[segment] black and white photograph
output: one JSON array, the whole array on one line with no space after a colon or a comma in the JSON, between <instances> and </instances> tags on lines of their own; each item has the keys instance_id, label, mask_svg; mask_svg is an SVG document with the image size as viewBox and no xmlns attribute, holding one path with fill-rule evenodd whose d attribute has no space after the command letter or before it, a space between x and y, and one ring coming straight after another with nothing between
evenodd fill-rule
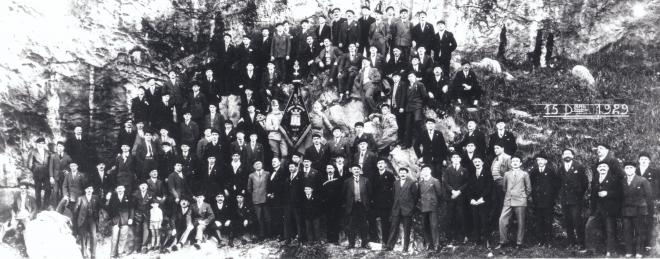
<instances>
[{"instance_id":1,"label":"black and white photograph","mask_svg":"<svg viewBox=\"0 0 660 259\"><path fill-rule=\"evenodd\" d=\"M660 0L85 0L5 0L0 2L0 201L0 259L116 259L269 258L660 258L660 9Z\"/></svg>"}]
</instances>

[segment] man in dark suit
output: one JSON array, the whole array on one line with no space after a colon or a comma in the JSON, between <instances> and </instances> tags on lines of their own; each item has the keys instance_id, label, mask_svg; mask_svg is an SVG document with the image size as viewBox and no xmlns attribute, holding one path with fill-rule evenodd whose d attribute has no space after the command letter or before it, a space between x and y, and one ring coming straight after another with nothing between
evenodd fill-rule
<instances>
[{"instance_id":1,"label":"man in dark suit","mask_svg":"<svg viewBox=\"0 0 660 259\"><path fill-rule=\"evenodd\" d=\"M582 215L585 204L585 195L588 189L589 183L585 167L574 160L574 153L572 149L565 148L562 152L562 160L559 167L559 175L561 183L561 187L559 190L559 196L564 217L564 227L566 230L569 243L579 246L580 249L584 248L585 237L584 220Z\"/></svg>"},{"instance_id":2,"label":"man in dark suit","mask_svg":"<svg viewBox=\"0 0 660 259\"><path fill-rule=\"evenodd\" d=\"M225 88L225 85L221 83L219 79L215 77L212 69L207 69L204 76L198 80L201 88L201 92L204 93L207 99L207 103L217 105L221 101L223 96L227 96L229 93L229 89Z\"/></svg>"},{"instance_id":3,"label":"man in dark suit","mask_svg":"<svg viewBox=\"0 0 660 259\"><path fill-rule=\"evenodd\" d=\"M137 178L145 178L151 170L158 168L158 161L157 159L161 149L159 145L153 139L153 133L149 131L144 131L144 141L137 144L135 148L132 153L136 159L135 167ZM164 180L167 176L168 171L166 172L159 172L159 179Z\"/></svg>"},{"instance_id":4,"label":"man in dark suit","mask_svg":"<svg viewBox=\"0 0 660 259\"><path fill-rule=\"evenodd\" d=\"M330 23L331 29L331 36L330 40L331 40L334 46L339 46L340 40L339 42L340 34L340 28L342 24L346 22L346 18L342 18L340 13L342 9L338 8L334 8L330 13L332 18L331 25Z\"/></svg>"},{"instance_id":5,"label":"man in dark suit","mask_svg":"<svg viewBox=\"0 0 660 259\"><path fill-rule=\"evenodd\" d=\"M104 162L99 162L96 167L96 171L92 172L88 175L88 182L91 183L94 188L94 194L100 198L104 198L106 194L113 191L116 186L116 182L113 175L109 174L106 170L106 166Z\"/></svg>"},{"instance_id":6,"label":"man in dark suit","mask_svg":"<svg viewBox=\"0 0 660 259\"><path fill-rule=\"evenodd\" d=\"M60 201L62 197L62 183L64 179L65 173L68 169L69 165L72 161L71 157L65 152L65 146L64 142L58 141L55 148L55 153L50 155L50 160L48 164L48 168L51 188L52 188L52 195L54 199L55 203ZM51 200L48 200L48 203L52 204Z\"/></svg>"},{"instance_id":7,"label":"man in dark suit","mask_svg":"<svg viewBox=\"0 0 660 259\"><path fill-rule=\"evenodd\" d=\"M231 159L231 161L226 167L228 170L221 174L221 180L220 180L222 188L225 190L225 194L231 199L235 199L236 194L245 190L247 184L251 166L242 162L241 161L241 157L239 153L233 153Z\"/></svg>"},{"instance_id":8,"label":"man in dark suit","mask_svg":"<svg viewBox=\"0 0 660 259\"><path fill-rule=\"evenodd\" d=\"M304 196L302 202L302 215L304 219L306 232L306 241L314 242L320 239L320 228L321 204L322 200L314 191L313 186L304 186Z\"/></svg>"},{"instance_id":9,"label":"man in dark suit","mask_svg":"<svg viewBox=\"0 0 660 259\"><path fill-rule=\"evenodd\" d=\"M393 46L397 46L402 52L402 56L406 59L410 57L410 51L412 43L412 34L411 36L412 25L409 19L409 14L407 9L401 9L399 12L399 18L394 22L390 28L391 33L390 33L393 40Z\"/></svg>"},{"instance_id":10,"label":"man in dark suit","mask_svg":"<svg viewBox=\"0 0 660 259\"><path fill-rule=\"evenodd\" d=\"M655 228L657 224L654 219L655 209L655 204L660 197L660 170L651 167L651 155L647 152L641 152L638 156L638 161L639 165L637 169L636 174L643 177L648 180L651 186L653 193L653 203L647 204L649 208L649 212L646 217L646 221L649 226L654 226L646 228L645 243L647 251L655 244L656 237Z\"/></svg>"},{"instance_id":11,"label":"man in dark suit","mask_svg":"<svg viewBox=\"0 0 660 259\"><path fill-rule=\"evenodd\" d=\"M476 120L470 119L467 123L467 131L461 140L454 147L460 151L464 150L468 143L472 143L476 146L474 151L476 155L483 156L486 154L486 139L485 135L482 131L477 128L478 126Z\"/></svg>"},{"instance_id":12,"label":"man in dark suit","mask_svg":"<svg viewBox=\"0 0 660 259\"><path fill-rule=\"evenodd\" d=\"M251 39L247 33L243 37L242 44L238 45L236 53L237 55L234 65L237 68L244 68L248 63L255 64L258 60L258 54L255 48L252 44Z\"/></svg>"},{"instance_id":13,"label":"man in dark suit","mask_svg":"<svg viewBox=\"0 0 660 259\"><path fill-rule=\"evenodd\" d=\"M257 92L261 89L260 83L262 78L260 77L254 67L253 63L247 63L245 66L241 67L239 74L236 76L236 80L235 87L232 92L237 95L239 95L247 89L251 89L252 91Z\"/></svg>"},{"instance_id":14,"label":"man in dark suit","mask_svg":"<svg viewBox=\"0 0 660 259\"><path fill-rule=\"evenodd\" d=\"M326 23L326 19L323 15L319 15L318 18L318 25L316 29L315 27L315 38L318 45L318 46L322 48L324 43L323 43L325 39L331 39L331 27Z\"/></svg>"},{"instance_id":15,"label":"man in dark suit","mask_svg":"<svg viewBox=\"0 0 660 259\"><path fill-rule=\"evenodd\" d=\"M235 210L233 206L227 201L225 201L225 197L224 193L220 192L215 196L215 201L210 204L214 217L213 221L208 228L212 231L212 235L218 239L218 247L221 247L221 238L223 234L227 237L229 246L233 248L233 235L231 231L232 226L232 220L234 216ZM240 224L240 222L233 222L235 224Z\"/></svg>"},{"instance_id":16,"label":"man in dark suit","mask_svg":"<svg viewBox=\"0 0 660 259\"><path fill-rule=\"evenodd\" d=\"M373 201L370 215L369 216L370 238L372 242L381 242L385 246L387 242L387 238L389 237L390 223L390 215L393 202L394 188L394 183L396 180L393 173L387 169L387 160L383 158L378 160L377 165L378 170L377 175L375 175L372 182L373 186ZM380 225L382 236L378 237L378 230L377 219L380 218Z\"/></svg>"},{"instance_id":17,"label":"man in dark suit","mask_svg":"<svg viewBox=\"0 0 660 259\"><path fill-rule=\"evenodd\" d=\"M385 57L381 54L378 52L378 48L376 46L372 45L373 46L370 46L368 50L367 57L366 57L370 62L371 67L376 68L379 73L380 73L382 77L385 67Z\"/></svg>"},{"instance_id":18,"label":"man in dark suit","mask_svg":"<svg viewBox=\"0 0 660 259\"><path fill-rule=\"evenodd\" d=\"M450 80L449 76L445 73L439 65L433 65L431 74L424 79L423 78L423 82L429 92L430 101L429 106L441 115L450 111L452 97L452 93L449 88Z\"/></svg>"},{"instance_id":19,"label":"man in dark suit","mask_svg":"<svg viewBox=\"0 0 660 259\"><path fill-rule=\"evenodd\" d=\"M386 65L385 74L394 76L395 73L399 73L401 76L405 77L410 69L410 63L404 57L400 46L394 46L392 52L393 52L392 57L388 60Z\"/></svg>"},{"instance_id":20,"label":"man in dark suit","mask_svg":"<svg viewBox=\"0 0 660 259\"><path fill-rule=\"evenodd\" d=\"M645 253L644 247L647 242L643 236L648 232L643 229L651 227L646 224L645 220L649 212L649 204L654 203L653 191L650 183L646 178L636 175L636 164L633 162L625 162L624 167L625 177L623 181L622 204L623 227L625 247L625 257L631 257L634 253L636 258L641 258L643 253Z\"/></svg>"},{"instance_id":21,"label":"man in dark suit","mask_svg":"<svg viewBox=\"0 0 660 259\"><path fill-rule=\"evenodd\" d=\"M358 20L359 34L358 41L359 45L358 50L359 53L363 53L364 51L369 49L370 44L369 43L369 34L370 26L375 22L375 18L370 15L371 11L369 6L365 5L361 7L361 12L362 16Z\"/></svg>"},{"instance_id":22,"label":"man in dark suit","mask_svg":"<svg viewBox=\"0 0 660 259\"><path fill-rule=\"evenodd\" d=\"M447 204L447 219L449 226L448 233L447 235L450 243L449 245L451 248L453 242L462 242L467 235L467 227L466 216L468 215L466 209L469 184L469 171L465 168L461 166L461 158L459 154L455 152L451 154L451 163L442 175L442 181L446 194L449 198Z\"/></svg>"},{"instance_id":23,"label":"man in dark suit","mask_svg":"<svg viewBox=\"0 0 660 259\"><path fill-rule=\"evenodd\" d=\"M604 162L608 164L610 171L615 175L623 179L624 173L621 166L619 161L611 150L611 147L606 143L602 142L597 144L596 150L597 156L597 161L592 167L592 172L597 171L597 167L600 163Z\"/></svg>"},{"instance_id":24,"label":"man in dark suit","mask_svg":"<svg viewBox=\"0 0 660 259\"><path fill-rule=\"evenodd\" d=\"M227 71L232 71L232 65L236 59L236 49L232 43L232 36L228 33L223 33L223 39L221 42L217 57L220 62L219 63L215 70L216 72ZM217 75L222 75L219 82L229 82L233 79L231 73L220 73Z\"/></svg>"},{"instance_id":25,"label":"man in dark suit","mask_svg":"<svg viewBox=\"0 0 660 259\"><path fill-rule=\"evenodd\" d=\"M468 189L466 194L469 202L472 219L473 238L475 242L480 242L485 239L485 244L487 248L490 248L489 240L491 228L489 224L489 216L492 205L492 201L491 196L494 185L492 175L488 166L484 166L484 160L481 156L476 156L471 159L473 166L473 170L469 171L470 176L468 178L470 182L468 185Z\"/></svg>"},{"instance_id":26,"label":"man in dark suit","mask_svg":"<svg viewBox=\"0 0 660 259\"><path fill-rule=\"evenodd\" d=\"M190 177L188 178L195 178L192 181L184 176L184 179L187 179L186 182L192 182L193 184L187 186L192 187L197 187L194 189L201 189L202 193L206 196L208 201L211 201L214 194L217 194L218 190L221 190L225 183L223 182L224 178L223 175L229 175L228 171L223 172L223 165L218 164L214 156L210 156L204 161L203 165L200 166L200 170Z\"/></svg>"},{"instance_id":27,"label":"man in dark suit","mask_svg":"<svg viewBox=\"0 0 660 259\"><path fill-rule=\"evenodd\" d=\"M409 247L413 212L419 195L418 186L414 180L407 177L409 172L407 168L399 168L399 180L394 183L394 198L391 215L391 224L390 235L385 250L390 251L392 250L399 236L399 224L403 223L404 231L403 252L407 252Z\"/></svg>"},{"instance_id":28,"label":"man in dark suit","mask_svg":"<svg viewBox=\"0 0 660 259\"><path fill-rule=\"evenodd\" d=\"M339 127L334 127L332 130L333 138L329 140L327 144L329 153L331 158L336 158L334 157L341 156L347 158L351 157L352 151L352 146L349 141L348 137L344 136L342 129Z\"/></svg>"},{"instance_id":29,"label":"man in dark suit","mask_svg":"<svg viewBox=\"0 0 660 259\"><path fill-rule=\"evenodd\" d=\"M138 95L131 100L131 112L135 121L148 121L150 113L151 103L145 95L145 90L142 86L138 88Z\"/></svg>"},{"instance_id":30,"label":"man in dark suit","mask_svg":"<svg viewBox=\"0 0 660 259\"><path fill-rule=\"evenodd\" d=\"M79 167L77 163L73 162L69 164L70 172L65 173L64 180L62 186L62 191L63 197L57 207L58 212L62 213L66 209L64 208L69 208L73 209L74 205L77 200L83 193L85 187L83 186L87 180L84 174L78 170ZM73 228L75 234L77 231L77 227L75 224Z\"/></svg>"},{"instance_id":31,"label":"man in dark suit","mask_svg":"<svg viewBox=\"0 0 660 259\"><path fill-rule=\"evenodd\" d=\"M153 129L158 130L164 128L169 130L167 131L173 131L175 117L174 115L175 111L175 107L173 103L170 99L170 94L166 92L161 97L161 101L152 104L151 111L151 125Z\"/></svg>"},{"instance_id":32,"label":"man in dark suit","mask_svg":"<svg viewBox=\"0 0 660 259\"><path fill-rule=\"evenodd\" d=\"M357 20L354 19L354 13L352 10L348 10L345 12L346 20L340 24L339 29L339 33L338 46L342 51L346 52L351 44L355 44L356 48L360 45L359 40L361 33L361 29L359 25Z\"/></svg>"},{"instance_id":33,"label":"man in dark suit","mask_svg":"<svg viewBox=\"0 0 660 259\"><path fill-rule=\"evenodd\" d=\"M255 161L259 161L264 162L265 160L265 152L264 148L262 144L258 142L258 137L256 132L254 132L250 134L250 140L246 145L246 150L245 155L247 156L245 160L247 165L253 165Z\"/></svg>"},{"instance_id":34,"label":"man in dark suit","mask_svg":"<svg viewBox=\"0 0 660 259\"><path fill-rule=\"evenodd\" d=\"M198 250L202 249L200 245L203 241L205 229L209 225L213 222L215 218L212 209L210 205L204 201L205 197L202 193L198 191L194 196L195 203L190 206L191 212L191 220L195 230L195 240L193 246Z\"/></svg>"},{"instance_id":35,"label":"man in dark suit","mask_svg":"<svg viewBox=\"0 0 660 259\"><path fill-rule=\"evenodd\" d=\"M330 160L330 152L328 146L321 143L321 138L322 138L320 134L313 134L312 139L312 145L305 150L304 157L312 162L312 167L318 171L323 171Z\"/></svg>"},{"instance_id":36,"label":"man in dark suit","mask_svg":"<svg viewBox=\"0 0 660 259\"><path fill-rule=\"evenodd\" d=\"M183 168L181 163L177 162L174 165L174 171L170 174L166 180L168 192L169 192L171 201L173 201L172 204L179 204L179 202L187 196L191 194L190 189L186 184L185 179L183 173Z\"/></svg>"},{"instance_id":37,"label":"man in dark suit","mask_svg":"<svg viewBox=\"0 0 660 259\"><path fill-rule=\"evenodd\" d=\"M383 20L381 11L374 11L376 17L375 20L369 27L367 31L368 33L368 43L370 47L376 47L378 53L384 56L388 55L389 28L389 26Z\"/></svg>"},{"instance_id":38,"label":"man in dark suit","mask_svg":"<svg viewBox=\"0 0 660 259\"><path fill-rule=\"evenodd\" d=\"M342 55L338 58L337 65L337 69L338 91L341 97L346 98L350 98L350 91L352 90L355 79L356 78L361 67L362 58L362 54L358 53L356 45L352 43L347 46L348 52Z\"/></svg>"},{"instance_id":39,"label":"man in dark suit","mask_svg":"<svg viewBox=\"0 0 660 259\"><path fill-rule=\"evenodd\" d=\"M132 155L130 151L131 150L128 144L121 144L121 152L115 157L114 164L110 170L111 174L113 174L118 185L123 185L127 193L130 193L135 190L134 180L136 180L136 176L137 162L135 156ZM145 179L148 177L145 175L137 175L139 179Z\"/></svg>"},{"instance_id":40,"label":"man in dark suit","mask_svg":"<svg viewBox=\"0 0 660 259\"><path fill-rule=\"evenodd\" d=\"M106 200L104 207L108 214L109 215L112 227L111 250L111 257L116 258L127 253L126 243L120 242L123 240L127 240L129 227L133 222L133 204L127 193L125 193L125 189L123 185L118 185L116 188L114 193L110 192L106 194Z\"/></svg>"},{"instance_id":41,"label":"man in dark suit","mask_svg":"<svg viewBox=\"0 0 660 259\"><path fill-rule=\"evenodd\" d=\"M201 126L200 130L203 130L209 128L214 129L220 132L224 132L224 123L225 121L224 116L219 113L218 114L217 106L217 102L215 103L210 103L208 107L209 111L209 112L205 117L203 125L198 125Z\"/></svg>"},{"instance_id":42,"label":"man in dark suit","mask_svg":"<svg viewBox=\"0 0 660 259\"><path fill-rule=\"evenodd\" d=\"M492 133L489 137L487 156L492 158L496 156L494 148L497 143L501 144L500 146L504 149L504 153L509 155L513 155L517 149L516 137L512 132L506 129L506 123L504 119L496 119L496 132ZM501 172L502 176L506 172Z\"/></svg>"},{"instance_id":43,"label":"man in dark suit","mask_svg":"<svg viewBox=\"0 0 660 259\"><path fill-rule=\"evenodd\" d=\"M371 151L375 151L376 149L376 144L373 135L369 133L365 133L364 130L364 123L362 122L357 122L354 124L355 132L356 132L355 137L352 144L351 151L354 154L359 150L358 147L359 144L364 141L367 143L367 148Z\"/></svg>"},{"instance_id":44,"label":"man in dark suit","mask_svg":"<svg viewBox=\"0 0 660 259\"><path fill-rule=\"evenodd\" d=\"M83 134L83 130L81 126L76 126L74 129L74 135L67 137L66 146L67 153L71 156L72 160L78 164L82 172L88 172L92 170L90 162L96 161L96 152L92 147L90 142L89 137Z\"/></svg>"},{"instance_id":45,"label":"man in dark suit","mask_svg":"<svg viewBox=\"0 0 660 259\"><path fill-rule=\"evenodd\" d=\"M414 136L419 134L421 129L423 128L423 121L425 117L423 113L423 106L427 103L429 98L428 93L424 85L418 81L419 75L413 72L409 72L407 77L408 79L408 85L404 110L406 114L405 132L403 142L403 147L409 147L412 145Z\"/></svg>"},{"instance_id":46,"label":"man in dark suit","mask_svg":"<svg viewBox=\"0 0 660 259\"><path fill-rule=\"evenodd\" d=\"M183 115L184 121L180 125L179 134L180 132L180 138L181 143L188 143L189 146L191 142L194 143L199 139L200 135L200 128L198 123L192 120L192 116L190 111L186 110Z\"/></svg>"},{"instance_id":47,"label":"man in dark suit","mask_svg":"<svg viewBox=\"0 0 660 259\"><path fill-rule=\"evenodd\" d=\"M460 106L463 104L469 107L472 106L478 106L482 94L482 90L479 84L476 73L471 69L471 64L465 60L462 64L462 69L457 72L452 82L452 91L454 92L454 96Z\"/></svg>"},{"instance_id":48,"label":"man in dark suit","mask_svg":"<svg viewBox=\"0 0 660 259\"><path fill-rule=\"evenodd\" d=\"M134 251L141 251L146 254L147 250L147 245L149 241L149 226L150 218L149 214L151 207L151 202L153 198L153 193L148 192L148 185L145 180L140 182L138 186L138 190L132 194L132 200L134 207L134 215L133 220L135 224L133 226L134 240Z\"/></svg>"},{"instance_id":49,"label":"man in dark suit","mask_svg":"<svg viewBox=\"0 0 660 259\"><path fill-rule=\"evenodd\" d=\"M302 177L304 186L310 186L314 189L319 190L322 183L322 177L319 171L312 167L313 164L311 158L307 156L304 156L302 162Z\"/></svg>"},{"instance_id":50,"label":"man in dark suit","mask_svg":"<svg viewBox=\"0 0 660 259\"><path fill-rule=\"evenodd\" d=\"M301 208L304 195L304 188L302 175L299 172L298 165L294 162L288 162L289 175L284 182L284 189L282 193L282 200L284 207L284 227L284 236L286 240L286 244L289 244L295 237L295 233L297 233L298 240L301 241L304 237L303 229L304 225ZM296 230L296 232L291 232L292 228Z\"/></svg>"},{"instance_id":51,"label":"man in dark suit","mask_svg":"<svg viewBox=\"0 0 660 259\"><path fill-rule=\"evenodd\" d=\"M279 157L274 157L271 161L271 166L272 172L268 178L267 189L267 203L271 216L271 224L270 228L272 236L282 238L283 222L283 196L286 189L286 184L285 182L289 175L288 166L283 166Z\"/></svg>"},{"instance_id":52,"label":"man in dark suit","mask_svg":"<svg viewBox=\"0 0 660 259\"><path fill-rule=\"evenodd\" d=\"M81 239L81 250L84 257L96 258L96 234L98 226L101 203L99 197L93 194L94 192L94 188L92 183L88 181L85 183L84 187L85 194L79 197L76 202L75 207L72 211L76 222L75 225L78 226L78 233ZM86 251L89 244L89 253Z\"/></svg>"},{"instance_id":53,"label":"man in dark suit","mask_svg":"<svg viewBox=\"0 0 660 259\"><path fill-rule=\"evenodd\" d=\"M367 216L369 212L372 193L372 186L369 180L365 177L361 176L362 172L360 165L354 163L351 167L353 177L346 179L344 182L342 190L342 195L344 198L345 215L347 220L346 229L346 234L348 237L349 243L348 247L351 248L355 247L356 231L359 231L362 240L361 247L368 248L368 227Z\"/></svg>"},{"instance_id":54,"label":"man in dark suit","mask_svg":"<svg viewBox=\"0 0 660 259\"><path fill-rule=\"evenodd\" d=\"M548 164L547 156L542 152L536 155L536 165L530 172L530 180L532 187L532 206L534 214L536 218L536 232L538 240L541 245L546 245L552 239L552 228L553 210L561 184L560 179L555 170L552 166Z\"/></svg>"},{"instance_id":55,"label":"man in dark suit","mask_svg":"<svg viewBox=\"0 0 660 259\"><path fill-rule=\"evenodd\" d=\"M439 64L444 72L448 75L450 74L450 70L451 54L455 50L457 46L456 41L452 33L446 30L446 26L445 21L441 20L436 23L436 32L433 36L431 44L431 47L433 51L433 58L435 62Z\"/></svg>"},{"instance_id":56,"label":"man in dark suit","mask_svg":"<svg viewBox=\"0 0 660 259\"><path fill-rule=\"evenodd\" d=\"M117 145L115 151L115 152L119 152L121 151L120 146L121 148L121 144L125 143L129 145L131 148L134 144L136 139L137 133L133 128L133 124L131 119L129 119L124 122L123 126L124 126L120 131L117 136Z\"/></svg>"},{"instance_id":57,"label":"man in dark suit","mask_svg":"<svg viewBox=\"0 0 660 259\"><path fill-rule=\"evenodd\" d=\"M418 206L422 216L424 242L429 250L438 249L442 248L439 242L440 235L439 228L439 206L443 199L444 195L442 191L442 186L439 180L433 177L432 176L432 168L428 165L423 165L420 174L419 188L420 196Z\"/></svg>"},{"instance_id":58,"label":"man in dark suit","mask_svg":"<svg viewBox=\"0 0 660 259\"><path fill-rule=\"evenodd\" d=\"M441 177L441 167L445 161L449 153L445 140L441 132L435 130L435 120L431 119L427 119L425 124L426 130L424 131L419 131L420 135L417 136L417 140L413 147L417 156L419 158L418 162L427 164L431 166L433 170L433 175L436 179Z\"/></svg>"},{"instance_id":59,"label":"man in dark suit","mask_svg":"<svg viewBox=\"0 0 660 259\"><path fill-rule=\"evenodd\" d=\"M352 160L354 164L360 165L361 169L361 173L371 181L373 182L377 174L376 164L377 162L377 157L376 153L368 150L368 143L366 139L359 141L358 149L354 155Z\"/></svg>"},{"instance_id":60,"label":"man in dark suit","mask_svg":"<svg viewBox=\"0 0 660 259\"><path fill-rule=\"evenodd\" d=\"M328 242L337 245L339 241L340 223L342 219L342 213L341 209L342 205L342 192L343 181L347 178L342 178L338 177L335 165L328 164L325 168L325 173L324 181L320 190L320 194L322 201L323 214L325 217L327 238Z\"/></svg>"},{"instance_id":61,"label":"man in dark suit","mask_svg":"<svg viewBox=\"0 0 660 259\"><path fill-rule=\"evenodd\" d=\"M270 53L272 42L272 36L271 38L270 32L268 28L263 28L261 31L261 36L258 41L254 42L257 47L259 53L259 57L257 63L256 61L256 65L258 68L262 68L266 66L266 64L270 59Z\"/></svg>"},{"instance_id":62,"label":"man in dark suit","mask_svg":"<svg viewBox=\"0 0 660 259\"><path fill-rule=\"evenodd\" d=\"M414 26L411 31L411 35L412 43L413 47L419 48L420 47L424 47L430 51L432 40L435 33L434 30L433 25L427 22L426 21L427 14L423 11L418 12L418 17L419 23Z\"/></svg>"},{"instance_id":63,"label":"man in dark suit","mask_svg":"<svg viewBox=\"0 0 660 259\"><path fill-rule=\"evenodd\" d=\"M581 252L595 251L597 245L593 231L600 231L606 239L606 256L608 257L615 251L616 245L615 241L616 235L616 225L617 219L621 214L622 190L623 185L621 181L621 177L615 174L610 168L608 164L604 162L600 162L597 167L597 170L592 180L591 189L591 215L588 220L586 226L587 235L586 236L586 249Z\"/></svg>"},{"instance_id":64,"label":"man in dark suit","mask_svg":"<svg viewBox=\"0 0 660 259\"><path fill-rule=\"evenodd\" d=\"M392 76L393 81L390 92L390 98L391 108L396 117L397 125L405 125L406 120L405 115L406 117L405 109L407 97L406 98L407 90L407 86L404 81L401 80L401 75L399 72L395 72ZM406 129L402 126L398 126L398 132L397 139L401 142L404 138Z\"/></svg>"},{"instance_id":65,"label":"man in dark suit","mask_svg":"<svg viewBox=\"0 0 660 259\"><path fill-rule=\"evenodd\" d=\"M170 96L170 100L173 106L178 110L182 107L185 98L184 94L187 94L188 89L185 89L185 86L180 78L176 72L172 70L168 72L168 80L166 80L163 89L164 90L163 95L167 94Z\"/></svg>"},{"instance_id":66,"label":"man in dark suit","mask_svg":"<svg viewBox=\"0 0 660 259\"><path fill-rule=\"evenodd\" d=\"M319 46L315 43L314 36L308 34L306 39L300 46L296 59L299 63L300 67L300 72L304 79L308 74L316 75L316 70L314 65L315 61L318 56L320 52L322 47Z\"/></svg>"}]
</instances>

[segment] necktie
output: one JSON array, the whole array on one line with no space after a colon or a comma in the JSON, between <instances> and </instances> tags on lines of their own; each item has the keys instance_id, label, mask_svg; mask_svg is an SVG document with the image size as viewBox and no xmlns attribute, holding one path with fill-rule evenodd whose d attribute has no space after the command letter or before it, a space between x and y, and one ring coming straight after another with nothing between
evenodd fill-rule
<instances>
[{"instance_id":1,"label":"necktie","mask_svg":"<svg viewBox=\"0 0 660 259\"><path fill-rule=\"evenodd\" d=\"M151 157L152 156L152 152L150 143L147 143L147 156Z\"/></svg>"},{"instance_id":2,"label":"necktie","mask_svg":"<svg viewBox=\"0 0 660 259\"><path fill-rule=\"evenodd\" d=\"M209 176L211 174L213 166L211 165L210 164L208 170Z\"/></svg>"},{"instance_id":3,"label":"necktie","mask_svg":"<svg viewBox=\"0 0 660 259\"><path fill-rule=\"evenodd\" d=\"M307 199L311 199L311 195L307 195Z\"/></svg>"}]
</instances>

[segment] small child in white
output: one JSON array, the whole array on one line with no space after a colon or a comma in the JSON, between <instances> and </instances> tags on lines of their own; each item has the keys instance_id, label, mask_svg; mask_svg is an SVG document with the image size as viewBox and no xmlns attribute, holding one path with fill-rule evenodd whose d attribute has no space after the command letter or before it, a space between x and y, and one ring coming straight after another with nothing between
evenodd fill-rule
<instances>
[{"instance_id":1,"label":"small child in white","mask_svg":"<svg viewBox=\"0 0 660 259\"><path fill-rule=\"evenodd\" d=\"M149 223L149 229L152 239L151 246L152 250L160 250L160 231L163 219L163 215L162 211L159 207L159 201L156 199L152 199L151 204Z\"/></svg>"}]
</instances>

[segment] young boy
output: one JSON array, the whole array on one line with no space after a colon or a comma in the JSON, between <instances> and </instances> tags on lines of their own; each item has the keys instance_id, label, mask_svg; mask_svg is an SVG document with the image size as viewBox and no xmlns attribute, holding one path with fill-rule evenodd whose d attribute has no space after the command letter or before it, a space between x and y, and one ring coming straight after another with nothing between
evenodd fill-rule
<instances>
[{"instance_id":1,"label":"young boy","mask_svg":"<svg viewBox=\"0 0 660 259\"><path fill-rule=\"evenodd\" d=\"M151 208L149 212L150 216L149 221L149 231L151 235L151 245L150 250L160 250L160 231L163 220L163 212L159 207L161 202L156 198L151 199Z\"/></svg>"}]
</instances>

